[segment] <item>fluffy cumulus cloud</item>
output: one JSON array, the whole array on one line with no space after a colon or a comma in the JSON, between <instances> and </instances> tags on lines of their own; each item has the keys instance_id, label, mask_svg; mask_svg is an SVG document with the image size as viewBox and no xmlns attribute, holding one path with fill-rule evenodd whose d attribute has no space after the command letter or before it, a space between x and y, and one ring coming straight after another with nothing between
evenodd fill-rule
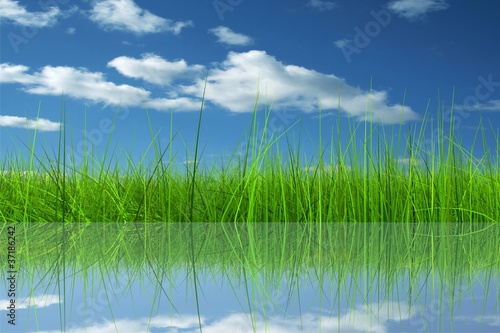
<instances>
[{"instance_id":1,"label":"fluffy cumulus cloud","mask_svg":"<svg viewBox=\"0 0 500 333\"><path fill-rule=\"evenodd\" d=\"M40 118L38 119L29 119L25 117L11 116L0 115L0 127L10 127L30 129L36 129L40 131L58 131L60 128L60 122L53 122L47 119Z\"/></svg>"},{"instance_id":2,"label":"fluffy cumulus cloud","mask_svg":"<svg viewBox=\"0 0 500 333\"><path fill-rule=\"evenodd\" d=\"M449 4L444 0L395 0L388 3L388 8L393 12L400 16L409 20L414 20L420 18L426 14L431 12L443 10L449 8Z\"/></svg>"},{"instance_id":3,"label":"fluffy cumulus cloud","mask_svg":"<svg viewBox=\"0 0 500 333\"><path fill-rule=\"evenodd\" d=\"M7 0L0 0L0 17L3 22L10 22L17 25L35 28L40 28L53 26L57 21L57 19L63 14L58 7L50 7L47 11L29 12L26 7L19 4L19 1Z\"/></svg>"},{"instance_id":4,"label":"fluffy cumulus cloud","mask_svg":"<svg viewBox=\"0 0 500 333\"><path fill-rule=\"evenodd\" d=\"M107 104L115 104L117 100L121 100L123 105L136 105L149 98L149 92L143 89L124 84L120 85L106 81L102 73L89 72L85 69L59 66L55 67L47 66L33 75L34 84L26 89L26 91L34 94L47 95L57 95L66 94L76 98L82 98Z\"/></svg>"},{"instance_id":5,"label":"fluffy cumulus cloud","mask_svg":"<svg viewBox=\"0 0 500 333\"><path fill-rule=\"evenodd\" d=\"M121 56L114 59L108 63L108 66L114 68L124 76L137 79L141 79L149 83L160 85L166 85L171 84L174 80L185 79L191 79L202 75L205 66L197 65L189 66L184 59L172 62L168 61L155 54L144 54L141 59L137 59L125 56Z\"/></svg>"},{"instance_id":6,"label":"fluffy cumulus cloud","mask_svg":"<svg viewBox=\"0 0 500 333\"><path fill-rule=\"evenodd\" d=\"M234 112L253 112L257 91L261 100L274 101L273 108L290 108L305 112L318 112L320 99L322 110L336 109L339 103L338 91L340 83L340 100L341 110L348 115L359 119L392 124L420 119L419 115L409 107L398 104L389 104L386 91L364 91L359 88L348 85L344 79L339 78L332 74L323 74L313 70L298 66L284 64L265 52L254 50L242 53L230 52L226 60L219 64L209 72L209 80L206 93L206 100ZM182 92L186 94L200 95L204 85L204 78L199 78L197 84L181 86Z\"/></svg>"},{"instance_id":7,"label":"fluffy cumulus cloud","mask_svg":"<svg viewBox=\"0 0 500 333\"><path fill-rule=\"evenodd\" d=\"M193 26L192 21L181 21L175 22L171 20L160 17L146 10L141 8L132 0L100 0L94 2L90 15L90 19L98 24L102 29L109 30L118 30L131 32L135 34L140 35L151 33L168 32L175 34L179 34L183 28Z\"/></svg>"},{"instance_id":8,"label":"fluffy cumulus cloud","mask_svg":"<svg viewBox=\"0 0 500 333\"><path fill-rule=\"evenodd\" d=\"M249 37L240 33L236 33L227 27L221 26L209 30L209 32L213 34L218 38L217 42L229 45L236 45L243 46L248 45L253 43L253 40Z\"/></svg>"},{"instance_id":9,"label":"fluffy cumulus cloud","mask_svg":"<svg viewBox=\"0 0 500 333\"><path fill-rule=\"evenodd\" d=\"M234 113L253 112L255 101L258 93L260 106L273 102L273 108L309 113L317 113L320 107L324 110L336 110L340 102L340 110L346 115L357 119L391 124L419 120L420 116L409 107L390 103L387 92L374 90L370 92L348 84L345 80L332 74L325 74L299 66L285 64L263 51L252 50L244 53L230 52L224 61L212 65L208 73L208 79L205 101ZM46 66L33 73L29 73L29 67L12 64L0 64L0 82L7 83L21 84L27 93L45 95L63 95L110 105L121 105L143 107L145 102L149 108L166 111L172 109L176 111L186 111L199 110L205 82L205 67L201 65L189 65L183 59L171 62L153 54L145 54L141 58L117 57L107 64L126 77L143 80L162 89L164 96L152 97L152 92L141 87L111 82L106 79L103 73L91 72L84 68Z\"/></svg>"},{"instance_id":10,"label":"fluffy cumulus cloud","mask_svg":"<svg viewBox=\"0 0 500 333\"><path fill-rule=\"evenodd\" d=\"M143 107L145 102L150 108L161 110L169 109L174 107L183 110L194 110L199 109L200 102L196 99L180 98L175 97L168 99L165 98L157 99L151 97L151 93L143 88L135 87L130 85L124 84L119 85L106 80L104 74L99 72L91 72L84 68L78 68L59 66L55 67L51 66L45 66L38 71L32 74L28 73L29 68L25 66L10 64L0 64L0 83L21 83L25 91L32 94L45 95L53 95L58 96L63 95L78 99L82 99L108 105L118 105Z\"/></svg>"},{"instance_id":11,"label":"fluffy cumulus cloud","mask_svg":"<svg viewBox=\"0 0 500 333\"><path fill-rule=\"evenodd\" d=\"M28 84L34 81L33 80L32 76L26 73L29 69L29 67L22 65L15 65L7 63L0 63L0 83L15 83Z\"/></svg>"}]
</instances>

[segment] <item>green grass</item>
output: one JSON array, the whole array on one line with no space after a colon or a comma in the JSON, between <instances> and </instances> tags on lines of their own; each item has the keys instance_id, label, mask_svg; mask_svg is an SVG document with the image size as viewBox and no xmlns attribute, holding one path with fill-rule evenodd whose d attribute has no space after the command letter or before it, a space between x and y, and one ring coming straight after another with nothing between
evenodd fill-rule
<instances>
[{"instance_id":1,"label":"green grass","mask_svg":"<svg viewBox=\"0 0 500 333\"><path fill-rule=\"evenodd\" d=\"M203 102L200 111L193 163L182 169L175 164L171 146L177 135L172 132L172 115L170 124L169 143L166 148L160 148L159 139L162 133L154 133L146 110L152 138L149 150L154 151L155 160L146 161L147 151L139 161L133 161L131 152L122 152L127 164L126 170L119 169L116 149L111 149L109 136L104 155L100 157L91 154L92 147L85 147L81 164L77 167L72 147L67 144L66 131L60 131L58 150L50 157L46 147L44 157L34 154L38 132L33 132L32 142L25 147L30 150L29 161L22 160L19 153L4 160L0 177L0 221L99 221L103 222L136 221L201 221L228 221L235 222L268 221L322 222L331 221L373 221L424 222L439 221L456 222L479 221L489 222L500 221L500 183L499 156L500 146L496 137L496 147L487 147L485 130L476 131L474 146L479 136L483 140L483 151L495 151L494 157L487 154L478 159L474 155L474 148L467 150L460 144L459 135L452 127L445 133L443 115L438 113L438 126L429 149L425 136L427 113L418 131L416 127L402 134L402 127L393 126L390 135L385 132L385 128L371 122L357 123L351 122L348 131L350 139L345 147L340 147L340 136L346 129L340 127L340 114L336 129L331 129L331 142L326 145L321 141L323 124L320 109L319 126L320 140L315 164L300 163L301 142L292 143L288 130L270 139L267 133L271 107L264 114L263 134L257 137L257 96L254 115L243 156L235 154L221 166L200 167L199 139L202 122ZM405 160L421 162L402 165L394 151L403 151ZM364 138L361 147L357 146L357 135L362 130ZM65 123L64 103L61 108L61 124ZM286 152L285 157L280 147L286 139Z\"/></svg>"}]
</instances>

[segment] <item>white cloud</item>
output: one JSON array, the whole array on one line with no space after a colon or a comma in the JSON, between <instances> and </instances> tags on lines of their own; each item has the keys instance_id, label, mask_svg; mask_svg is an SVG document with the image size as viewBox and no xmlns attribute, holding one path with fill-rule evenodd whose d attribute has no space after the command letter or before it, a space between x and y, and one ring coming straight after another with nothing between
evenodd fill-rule
<instances>
[{"instance_id":1,"label":"white cloud","mask_svg":"<svg viewBox=\"0 0 500 333\"><path fill-rule=\"evenodd\" d=\"M477 315L468 315L454 316L453 320L457 323L460 321L469 322L471 321L476 322L480 324L485 328L484 326L488 325L489 326L496 326L500 327L500 315L493 315L495 314L488 315L484 314L486 315L475 316Z\"/></svg>"},{"instance_id":2,"label":"white cloud","mask_svg":"<svg viewBox=\"0 0 500 333\"><path fill-rule=\"evenodd\" d=\"M107 104L115 104L121 100L121 105L137 105L149 98L150 93L142 88L137 88L126 84L119 85L106 81L102 73L94 72L89 72L83 68L76 68L60 66L55 67L49 66L44 66L41 71L34 74L35 85L26 88L26 92L43 95L68 95L77 98L89 99L95 102L101 102Z\"/></svg>"},{"instance_id":3,"label":"white cloud","mask_svg":"<svg viewBox=\"0 0 500 333\"><path fill-rule=\"evenodd\" d=\"M255 315L253 326L248 314L240 313L229 314L225 317L209 320L203 317L201 319L204 333L230 333L234 332L249 333L255 332L262 333L267 332L284 333L314 332L319 331L321 322L321 332L366 332L383 333L387 332L387 321L392 320L399 321L409 319L415 312L403 304L387 302L381 304L363 305L349 311L340 317L320 316L310 313L304 313L302 317L282 316L270 316L264 320L261 316ZM150 318L140 318L136 320L120 319L113 322L109 321L88 325L84 328L71 325L67 333L85 333L140 332L148 332L147 328L159 330L168 328L170 332L184 331L192 333L199 332L198 316L184 315L180 319L169 316L158 316ZM60 331L38 331L42 333L54 333Z\"/></svg>"},{"instance_id":4,"label":"white cloud","mask_svg":"<svg viewBox=\"0 0 500 333\"><path fill-rule=\"evenodd\" d=\"M423 164L424 162L423 160L416 158L412 157L414 158L399 158L394 160L396 166L406 167L412 165L413 167L417 167Z\"/></svg>"},{"instance_id":5,"label":"white cloud","mask_svg":"<svg viewBox=\"0 0 500 333\"><path fill-rule=\"evenodd\" d=\"M45 66L39 71L32 74L27 73L29 67L18 65L4 64L0 64L0 82L7 83L20 83L24 85L23 89L27 92L32 94L61 96L62 95L109 105L135 106L143 107L146 102L148 107L159 110L169 109L170 107L177 108L186 108L184 110L194 110L199 109L200 103L198 99L192 100L185 97L168 99L162 98L151 98L151 93L144 89L124 84L118 85L112 82L107 81L102 73L96 72L90 72L84 68L77 68L58 66L59 67Z\"/></svg>"},{"instance_id":6,"label":"white cloud","mask_svg":"<svg viewBox=\"0 0 500 333\"><path fill-rule=\"evenodd\" d=\"M286 65L263 51L252 50L244 53L229 52L226 60L220 63L215 63L209 72L205 101L235 113L253 112L256 97L259 92L259 105L270 104L273 100L273 109L284 109L309 113L318 113L321 104L322 111L338 110L340 88L340 109L345 115L362 120L393 124L421 119L419 115L409 107L398 104L389 104L387 91L367 91L347 84L345 80L332 74L325 74L295 65ZM149 90L125 84L117 84L107 81L103 73L97 72L89 72L86 68L58 67L46 66L32 74L28 74L28 67L14 64L0 64L0 82L22 84L25 91L32 94L66 96L112 105L137 106L144 107L144 102L150 108L166 111L173 109L177 111L199 110L205 81L204 66L198 65L189 65L183 60L170 62L154 54L146 54L140 59L125 57L118 57L109 62L107 66L115 68L125 76L144 80L149 83L168 87L164 96L153 98ZM257 86L261 87L257 93Z\"/></svg>"},{"instance_id":7,"label":"white cloud","mask_svg":"<svg viewBox=\"0 0 500 333\"><path fill-rule=\"evenodd\" d=\"M71 35L75 34L76 30L74 27L70 27L66 29L65 32L67 34Z\"/></svg>"},{"instance_id":8,"label":"white cloud","mask_svg":"<svg viewBox=\"0 0 500 333\"><path fill-rule=\"evenodd\" d=\"M473 111L484 111L499 112L500 110L500 100L491 100L485 103L479 103L471 105L456 105L455 104L454 109L458 110Z\"/></svg>"},{"instance_id":9,"label":"white cloud","mask_svg":"<svg viewBox=\"0 0 500 333\"><path fill-rule=\"evenodd\" d=\"M31 75L24 73L30 68L22 65L14 65L7 63L2 63L0 66L0 83L16 83L27 84L33 82L33 78Z\"/></svg>"},{"instance_id":10,"label":"white cloud","mask_svg":"<svg viewBox=\"0 0 500 333\"><path fill-rule=\"evenodd\" d=\"M96 102L101 102L107 104L118 104L121 98L123 105L137 105L149 98L149 92L141 88L137 88L127 85L117 85L111 82L107 82L102 73L92 73L83 68L77 68L58 66L59 67L45 66L39 71L33 74L26 73L29 67L18 65L2 64L0 67L0 74L7 73L7 76L2 75L0 82L7 83L20 83L24 84L24 90L29 93L41 95L52 95L59 96L62 94L76 98L81 98L90 100Z\"/></svg>"},{"instance_id":11,"label":"white cloud","mask_svg":"<svg viewBox=\"0 0 500 333\"><path fill-rule=\"evenodd\" d=\"M342 40L338 40L334 42L334 45L339 48L342 49L348 45L351 41L346 39L340 39Z\"/></svg>"},{"instance_id":12,"label":"white cloud","mask_svg":"<svg viewBox=\"0 0 500 333\"><path fill-rule=\"evenodd\" d=\"M395 13L400 16L407 19L412 20L418 19L428 13L441 10L445 10L450 7L446 0L395 0L388 3L388 8Z\"/></svg>"},{"instance_id":13,"label":"white cloud","mask_svg":"<svg viewBox=\"0 0 500 333\"><path fill-rule=\"evenodd\" d=\"M48 11L42 12L28 12L25 6L21 6L18 1L8 0L0 0L0 19L9 21L22 26L27 26L35 28L40 28L53 26L57 22L57 18L62 14L58 7L50 7Z\"/></svg>"},{"instance_id":14,"label":"white cloud","mask_svg":"<svg viewBox=\"0 0 500 333\"><path fill-rule=\"evenodd\" d=\"M39 308L47 307L54 304L59 304L60 302L59 296L54 294L49 294L45 295L32 297L28 297L24 299L18 298L16 304L16 309L26 309L30 307L34 307ZM0 300L0 311L7 311L7 307L10 305L10 300L6 299L4 300Z\"/></svg>"},{"instance_id":15,"label":"white cloud","mask_svg":"<svg viewBox=\"0 0 500 333\"><path fill-rule=\"evenodd\" d=\"M329 173L337 173L339 169L342 173L347 173L351 171L351 166L345 164L333 164L333 165L324 163L323 168L322 168L324 172ZM304 171L309 172L319 172L320 170L320 165L310 165L312 166L304 167L303 169Z\"/></svg>"},{"instance_id":16,"label":"white cloud","mask_svg":"<svg viewBox=\"0 0 500 333\"><path fill-rule=\"evenodd\" d=\"M191 21L176 22L157 16L148 11L141 8L132 0L100 0L95 2L91 12L90 19L98 24L102 28L106 30L117 30L128 31L140 35L149 33L168 32L175 34L179 34L184 27L194 26Z\"/></svg>"},{"instance_id":17,"label":"white cloud","mask_svg":"<svg viewBox=\"0 0 500 333\"><path fill-rule=\"evenodd\" d=\"M472 320L473 320L479 323L484 324L484 323L490 326L495 326L500 327L500 315L490 315L488 316L474 316Z\"/></svg>"},{"instance_id":18,"label":"white cloud","mask_svg":"<svg viewBox=\"0 0 500 333\"><path fill-rule=\"evenodd\" d=\"M220 26L209 30L209 32L213 34L218 38L217 42L230 45L237 45L244 46L253 43L253 40L249 37L245 35L233 32L229 27Z\"/></svg>"},{"instance_id":19,"label":"white cloud","mask_svg":"<svg viewBox=\"0 0 500 333\"><path fill-rule=\"evenodd\" d=\"M307 4L308 7L314 8L321 11L325 11L334 9L336 6L336 4L335 3L330 1L316 0L310 0Z\"/></svg>"},{"instance_id":20,"label":"white cloud","mask_svg":"<svg viewBox=\"0 0 500 333\"><path fill-rule=\"evenodd\" d=\"M76 323L69 323L69 328L65 332L74 333L113 333L118 332L123 333L150 332L150 329L155 328L170 328L169 332L177 332L178 329L186 329L193 328L193 332L198 332L194 329L198 326L198 317L190 315L183 315L182 318L175 318L168 316L160 316L149 318L139 318L134 320L128 319L120 319L113 321L107 321L100 323L96 323L88 324L84 327L77 326ZM58 330L53 330L49 331L36 331L39 333L52 333L61 332ZM204 320L202 317L202 324Z\"/></svg>"},{"instance_id":21,"label":"white cloud","mask_svg":"<svg viewBox=\"0 0 500 333\"><path fill-rule=\"evenodd\" d=\"M293 65L285 65L263 51L252 50L244 53L229 52L227 59L210 71L206 94L206 100L234 112L252 112L254 107L258 83L260 78L260 101L265 100L267 94L269 101L274 100L273 108L291 108L306 112L318 112L319 108L318 99L321 99L321 110L337 109L338 103L338 91L340 83L341 110L348 115L363 120L370 120L370 115L374 121L393 124L406 121L419 120L420 116L409 107L404 107L399 104L389 105L386 91L364 91L359 88L347 85L345 80L330 74L323 74L306 68ZM199 78L196 84L188 86L181 86L181 91L186 94L200 96L205 82L203 78ZM367 113L367 109L372 111Z\"/></svg>"},{"instance_id":22,"label":"white cloud","mask_svg":"<svg viewBox=\"0 0 500 333\"><path fill-rule=\"evenodd\" d=\"M157 98L147 101L146 106L153 109L163 111L168 111L172 110L181 111L188 111L199 110L201 106L201 99L186 97L176 97L172 98Z\"/></svg>"},{"instance_id":23,"label":"white cloud","mask_svg":"<svg viewBox=\"0 0 500 333\"><path fill-rule=\"evenodd\" d=\"M13 127L22 128L35 129L35 128L39 131L58 131L60 128L60 123L51 121L46 119L40 118L38 120L34 119L29 119L25 117L12 116L8 116L0 115L0 127Z\"/></svg>"},{"instance_id":24,"label":"white cloud","mask_svg":"<svg viewBox=\"0 0 500 333\"><path fill-rule=\"evenodd\" d=\"M108 63L108 66L114 68L124 76L143 80L150 83L160 85L169 85L172 81L180 79L193 79L201 75L204 69L204 66L198 65L189 66L185 60L181 60L170 62L154 54L143 54L141 59L137 59L124 56L117 57Z\"/></svg>"}]
</instances>

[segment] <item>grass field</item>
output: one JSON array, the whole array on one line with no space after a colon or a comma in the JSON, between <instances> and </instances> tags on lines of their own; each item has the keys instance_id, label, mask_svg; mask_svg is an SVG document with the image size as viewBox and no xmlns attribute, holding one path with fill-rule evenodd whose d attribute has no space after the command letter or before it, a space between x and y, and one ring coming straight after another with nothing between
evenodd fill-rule
<instances>
[{"instance_id":1,"label":"grass field","mask_svg":"<svg viewBox=\"0 0 500 333\"><path fill-rule=\"evenodd\" d=\"M389 136L384 128L370 122L352 123L348 129L340 128L340 117L336 128L331 129L331 142L325 145L321 140L321 109L319 120L319 144L317 157L305 159L316 162L301 163L301 142L291 142L287 131L273 137L266 133L271 107L265 112L262 135L257 135L257 106L243 153L235 154L221 165L200 167L199 135L202 124L203 104L200 110L194 161L183 168L176 166L172 156L172 145L175 135L170 127L170 144L162 151L158 143L159 133L153 134L150 147L155 153L155 160L132 161L132 152L125 152L126 171L117 167L118 163L109 158L112 150L108 142L104 156L100 157L90 155L91 147L85 147L82 164L75 161L73 147L68 146L66 135L61 133L56 156L35 156L36 130L31 141L29 162L15 156L4 159L0 176L0 221L99 221L104 222L139 221L234 221L346 221L455 222L478 221L491 222L500 221L500 179L499 158L500 146L496 137L496 147L486 147L484 130L477 130L475 139L482 139L482 150L486 152L480 159L473 155L475 147L467 150L460 145L459 135L452 126L445 133L443 114L438 115L438 126L434 131L435 137L425 138L426 116L419 130L402 133L402 127L393 126ZM347 131L351 138L345 148L340 146L340 134ZM362 131L362 146L356 145L356 136ZM281 149L286 139L285 150Z\"/></svg>"}]
</instances>

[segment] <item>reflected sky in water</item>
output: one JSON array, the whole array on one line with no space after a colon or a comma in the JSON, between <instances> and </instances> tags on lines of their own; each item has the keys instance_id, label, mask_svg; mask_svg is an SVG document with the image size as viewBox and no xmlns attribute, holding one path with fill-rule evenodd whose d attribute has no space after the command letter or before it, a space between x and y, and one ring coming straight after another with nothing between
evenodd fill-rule
<instances>
[{"instance_id":1,"label":"reflected sky in water","mask_svg":"<svg viewBox=\"0 0 500 333\"><path fill-rule=\"evenodd\" d=\"M234 278L208 271L199 271L197 280L200 314L203 332L287 332L436 332L500 332L500 320L498 282L489 279L481 273L464 283L448 284L423 273L418 285L408 286L408 272L399 276L398 281L388 282L383 277L367 279L367 275L360 275L355 279L345 277L340 284L325 276L320 287L317 270L298 278L283 277L280 283L274 284L261 277L245 278ZM66 332L152 332L200 332L192 272L186 267L176 272L172 272L162 280L163 292L153 273L147 270L141 274L123 270L99 274L98 270L84 282L80 274L72 274L66 269L67 280L61 279L58 285L56 277L35 277L31 284L25 281L18 289L20 297L17 301L16 326L8 325L6 320L8 301L4 296L0 300L2 317L1 332L60 332L64 324ZM19 274L20 279L30 279ZM34 292L28 297L30 288Z\"/></svg>"}]
</instances>

